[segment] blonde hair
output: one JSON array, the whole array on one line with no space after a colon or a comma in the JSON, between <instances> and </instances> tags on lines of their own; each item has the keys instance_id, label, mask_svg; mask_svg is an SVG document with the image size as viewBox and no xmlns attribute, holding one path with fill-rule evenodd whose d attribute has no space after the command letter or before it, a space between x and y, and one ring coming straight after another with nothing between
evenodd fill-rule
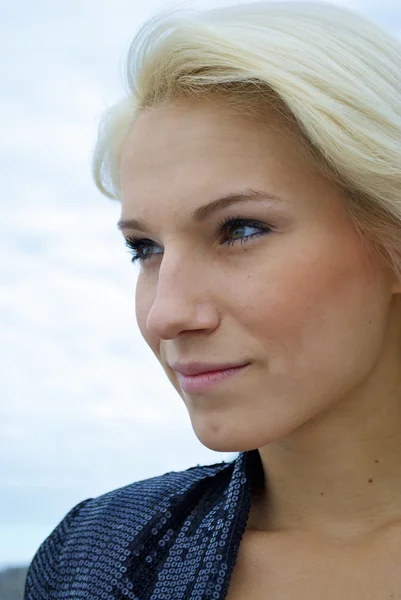
<instances>
[{"instance_id":1,"label":"blonde hair","mask_svg":"<svg viewBox=\"0 0 401 600\"><path fill-rule=\"evenodd\" d=\"M141 111L190 96L197 98L213 93L222 93L227 101L245 114L264 113L260 103L266 101L292 120L317 166L344 189L350 217L361 237L379 252L389 266L401 277L401 42L362 15L329 3L278 1L262 2L207 10L169 9L158 14L143 25L134 38L127 57L126 70L127 91L125 97L103 115L93 156L93 176L100 191L111 198L119 199L119 163L122 147L133 123Z\"/></svg>"}]
</instances>

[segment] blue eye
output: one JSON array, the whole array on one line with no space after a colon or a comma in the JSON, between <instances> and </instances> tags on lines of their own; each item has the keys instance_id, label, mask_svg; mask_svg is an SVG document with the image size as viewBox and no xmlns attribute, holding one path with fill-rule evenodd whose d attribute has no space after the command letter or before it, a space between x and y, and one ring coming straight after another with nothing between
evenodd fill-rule
<instances>
[{"instance_id":1,"label":"blue eye","mask_svg":"<svg viewBox=\"0 0 401 600\"><path fill-rule=\"evenodd\" d=\"M237 218L227 217L219 223L218 228L219 241L223 240L221 244L234 245L238 240L242 244L256 237L270 234L273 228L264 223L249 219L242 218L238 216ZM143 263L153 256L162 252L152 252L151 250L158 247L155 243L148 239L129 236L125 240L125 244L132 255L131 262L135 262L138 260ZM230 238L227 234L247 230L256 230L256 232L248 234L240 233L238 237Z\"/></svg>"},{"instance_id":2,"label":"blue eye","mask_svg":"<svg viewBox=\"0 0 401 600\"><path fill-rule=\"evenodd\" d=\"M149 248L157 248L153 241L142 238L138 238L133 236L129 236L125 238L125 244L132 255L131 262L135 263L138 259L139 261L144 262L150 258L155 254L160 254L160 252L144 252L144 249Z\"/></svg>"},{"instance_id":3,"label":"blue eye","mask_svg":"<svg viewBox=\"0 0 401 600\"><path fill-rule=\"evenodd\" d=\"M131 262L133 263L139 260L142 262L144 262L150 258L153 254L153 253L148 254L143 252L143 248L155 247L152 241L147 239L138 238L133 236L128 236L125 240L125 244L128 248L132 255Z\"/></svg>"},{"instance_id":4,"label":"blue eye","mask_svg":"<svg viewBox=\"0 0 401 600\"><path fill-rule=\"evenodd\" d=\"M238 216L237 218L227 217L219 223L219 231L221 236L228 234L226 232L250 229L259 230L255 233L252 233L248 235L240 235L233 239L229 239L224 242L228 244L228 246L233 245L236 241L240 241L243 244L251 239L262 235L266 235L272 232L272 228L266 224L258 221L242 218Z\"/></svg>"}]
</instances>

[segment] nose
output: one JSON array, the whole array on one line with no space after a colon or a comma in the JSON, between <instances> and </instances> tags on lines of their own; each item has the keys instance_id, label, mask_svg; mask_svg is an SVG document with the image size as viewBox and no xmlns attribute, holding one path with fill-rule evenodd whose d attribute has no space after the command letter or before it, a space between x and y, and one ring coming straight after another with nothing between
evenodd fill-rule
<instances>
[{"instance_id":1,"label":"nose","mask_svg":"<svg viewBox=\"0 0 401 600\"><path fill-rule=\"evenodd\" d=\"M194 264L195 260L172 258L168 262L166 253L160 266L154 299L147 316L146 326L151 334L165 340L176 338L181 332L197 330L212 331L218 326L220 317L212 297L213 288L212 283L212 275L209 270L199 264Z\"/></svg>"}]
</instances>

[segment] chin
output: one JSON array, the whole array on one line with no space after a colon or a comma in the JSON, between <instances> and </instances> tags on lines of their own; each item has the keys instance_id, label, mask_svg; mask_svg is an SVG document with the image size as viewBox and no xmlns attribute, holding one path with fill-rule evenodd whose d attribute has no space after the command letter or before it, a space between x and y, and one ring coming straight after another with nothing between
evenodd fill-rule
<instances>
[{"instance_id":1,"label":"chin","mask_svg":"<svg viewBox=\"0 0 401 600\"><path fill-rule=\"evenodd\" d=\"M250 435L240 429L240 425L236 431L231 428L224 431L222 429L218 430L214 427L210 427L200 426L193 423L193 428L196 436L201 443L209 449L217 452L232 453L251 451L269 443L265 435L261 444L257 443L260 441L255 435Z\"/></svg>"},{"instance_id":2,"label":"chin","mask_svg":"<svg viewBox=\"0 0 401 600\"><path fill-rule=\"evenodd\" d=\"M290 437L297 431L299 427L305 426L305 418L301 421L285 419L279 420L275 423L267 422L263 428L259 422L245 421L244 418L230 420L226 418L222 420L221 415L207 418L192 415L191 420L192 426L196 436L203 445L212 450L218 452L243 452L261 448Z\"/></svg>"},{"instance_id":3,"label":"chin","mask_svg":"<svg viewBox=\"0 0 401 600\"><path fill-rule=\"evenodd\" d=\"M218 440L214 439L210 441L203 438L197 436L200 442L207 448L216 452L227 453L233 453L247 451L253 449L247 446L243 446L235 444L231 441L227 440Z\"/></svg>"}]
</instances>

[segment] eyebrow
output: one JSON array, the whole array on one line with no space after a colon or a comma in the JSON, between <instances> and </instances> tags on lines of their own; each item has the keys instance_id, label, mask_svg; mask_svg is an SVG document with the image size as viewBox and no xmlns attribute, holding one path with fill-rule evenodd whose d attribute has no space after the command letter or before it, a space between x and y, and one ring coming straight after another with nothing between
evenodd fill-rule
<instances>
[{"instance_id":1,"label":"eyebrow","mask_svg":"<svg viewBox=\"0 0 401 600\"><path fill-rule=\"evenodd\" d=\"M281 198L267 191L249 188L243 191L237 192L233 192L218 198L207 204L197 208L192 214L192 219L195 223L199 223L207 219L214 213L234 203L256 200L270 200L276 202L282 202ZM127 229L133 229L144 232L151 230L142 219L120 219L117 224L118 230Z\"/></svg>"}]
</instances>

